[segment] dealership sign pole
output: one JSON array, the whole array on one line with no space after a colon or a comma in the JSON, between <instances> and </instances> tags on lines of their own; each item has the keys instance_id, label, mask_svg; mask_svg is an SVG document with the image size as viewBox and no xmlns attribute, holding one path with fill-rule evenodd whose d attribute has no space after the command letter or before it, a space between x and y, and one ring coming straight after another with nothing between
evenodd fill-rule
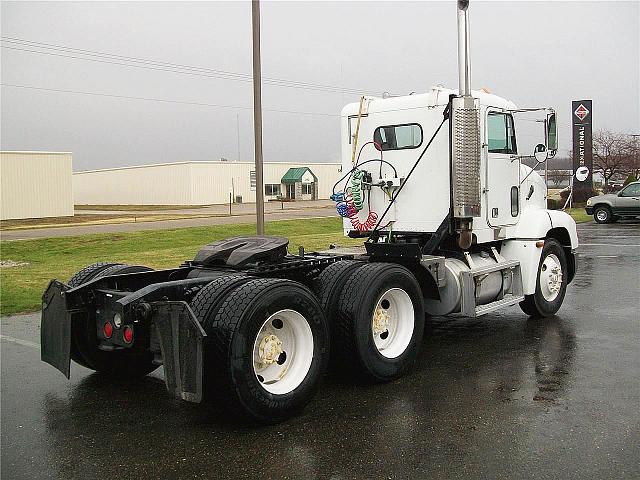
<instances>
[{"instance_id":1,"label":"dealership sign pole","mask_svg":"<svg viewBox=\"0 0 640 480\"><path fill-rule=\"evenodd\" d=\"M265 231L264 226L264 202L263 169L262 132L261 78L260 37L260 4L258 0L252 0L252 25L253 47L253 79L254 113L254 144L256 180L256 219L257 235L264 235Z\"/></svg>"},{"instance_id":2,"label":"dealership sign pole","mask_svg":"<svg viewBox=\"0 0 640 480\"><path fill-rule=\"evenodd\" d=\"M572 196L574 201L583 202L592 195L593 185L592 119L592 100L578 100L572 102L573 147L573 170L574 178Z\"/></svg>"}]
</instances>

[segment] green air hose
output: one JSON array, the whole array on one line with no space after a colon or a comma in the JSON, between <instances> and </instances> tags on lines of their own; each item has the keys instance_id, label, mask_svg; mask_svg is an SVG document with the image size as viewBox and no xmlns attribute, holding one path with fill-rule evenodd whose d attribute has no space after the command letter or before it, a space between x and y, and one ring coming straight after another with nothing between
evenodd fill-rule
<instances>
[{"instance_id":1,"label":"green air hose","mask_svg":"<svg viewBox=\"0 0 640 480\"><path fill-rule=\"evenodd\" d=\"M353 171L351 181L351 194L354 205L357 211L361 211L363 208L363 201L362 178L365 173L361 170L357 169Z\"/></svg>"}]
</instances>

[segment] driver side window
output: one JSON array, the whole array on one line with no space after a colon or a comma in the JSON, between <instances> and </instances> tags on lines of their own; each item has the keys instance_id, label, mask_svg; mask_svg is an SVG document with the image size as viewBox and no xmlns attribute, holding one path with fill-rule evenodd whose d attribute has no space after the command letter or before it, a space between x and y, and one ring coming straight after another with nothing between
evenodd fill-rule
<instances>
[{"instance_id":1,"label":"driver side window","mask_svg":"<svg viewBox=\"0 0 640 480\"><path fill-rule=\"evenodd\" d=\"M640 183L636 184L629 185L621 191L620 196L623 197L633 197L640 196Z\"/></svg>"},{"instance_id":2,"label":"driver side window","mask_svg":"<svg viewBox=\"0 0 640 480\"><path fill-rule=\"evenodd\" d=\"M512 115L503 113L492 112L487 115L487 133L489 153L517 154L515 131L514 124Z\"/></svg>"}]
</instances>

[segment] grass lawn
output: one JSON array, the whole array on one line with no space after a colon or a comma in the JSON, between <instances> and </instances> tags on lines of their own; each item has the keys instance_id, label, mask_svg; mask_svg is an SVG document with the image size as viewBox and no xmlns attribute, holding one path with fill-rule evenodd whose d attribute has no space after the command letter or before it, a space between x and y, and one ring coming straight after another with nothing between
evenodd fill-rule
<instances>
[{"instance_id":1,"label":"grass lawn","mask_svg":"<svg viewBox=\"0 0 640 480\"><path fill-rule=\"evenodd\" d=\"M0 259L28 263L28 265L0 268L0 313L4 315L39 310L40 298L50 279L57 278L66 281L77 271L87 265L100 261L108 261L149 266L157 269L176 267L185 260L192 259L201 246L216 240L230 237L255 234L255 226L251 224L185 228L179 229L137 232L122 234L103 234L9 242L0 242ZM325 249L333 242L345 246L362 244L362 240L354 240L343 237L340 219L336 218L313 219L266 222L267 234L289 237L290 241L290 252L298 252L298 246L304 246L307 251Z\"/></svg>"},{"instance_id":2,"label":"grass lawn","mask_svg":"<svg viewBox=\"0 0 640 480\"><path fill-rule=\"evenodd\" d=\"M66 281L77 271L89 264L104 261L146 265L155 268L170 268L178 266L182 261L193 258L202 245L228 237L255 234L254 224L225 225L113 234L103 234L9 242L0 242L0 259L28 264L20 266L0 268L0 314L4 315L39 310L40 298L50 279L57 278ZM302 244L308 251L328 248L329 243L337 243L342 246L360 245L363 241L345 238L342 233L340 220L336 218L315 219L268 222L266 226L267 234L283 236L290 238L290 251L295 253ZM567 210L579 224L593 219L581 207Z\"/></svg>"},{"instance_id":3,"label":"grass lawn","mask_svg":"<svg viewBox=\"0 0 640 480\"><path fill-rule=\"evenodd\" d=\"M593 221L593 217L587 214L584 207L575 207L577 208L566 209L565 211L572 216L576 223L583 223Z\"/></svg>"}]
</instances>

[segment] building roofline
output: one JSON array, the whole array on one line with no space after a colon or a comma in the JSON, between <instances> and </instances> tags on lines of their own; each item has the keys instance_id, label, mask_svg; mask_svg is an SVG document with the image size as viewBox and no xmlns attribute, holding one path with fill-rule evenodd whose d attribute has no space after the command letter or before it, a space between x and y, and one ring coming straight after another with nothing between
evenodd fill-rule
<instances>
[{"instance_id":1,"label":"building roofline","mask_svg":"<svg viewBox=\"0 0 640 480\"><path fill-rule=\"evenodd\" d=\"M238 164L243 165L254 165L254 162L244 161L218 161L187 161L149 164L99 169L75 171L72 173L91 173L112 171L144 168L155 167L179 165L203 164L228 165ZM314 165L325 165L340 166L341 162L307 162L307 164L300 162L264 162L265 165L269 165L273 164L280 165L291 165L308 166L309 168Z\"/></svg>"},{"instance_id":2,"label":"building roofline","mask_svg":"<svg viewBox=\"0 0 640 480\"><path fill-rule=\"evenodd\" d=\"M72 155L72 152L49 151L6 151L2 150L4 151L0 151L0 154L31 154L29 155L36 154L57 155Z\"/></svg>"}]
</instances>

